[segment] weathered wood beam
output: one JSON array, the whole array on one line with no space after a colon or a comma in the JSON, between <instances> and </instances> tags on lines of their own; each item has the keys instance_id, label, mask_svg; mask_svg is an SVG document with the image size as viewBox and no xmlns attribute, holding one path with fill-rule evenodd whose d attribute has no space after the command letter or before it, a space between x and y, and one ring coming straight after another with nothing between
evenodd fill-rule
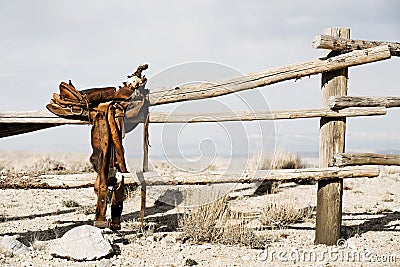
<instances>
[{"instance_id":1,"label":"weathered wood beam","mask_svg":"<svg viewBox=\"0 0 400 267\"><path fill-rule=\"evenodd\" d=\"M400 42L373 41L360 40L356 40L325 35L316 35L313 40L312 44L313 48L327 49L331 50L340 51L350 51L370 48L384 45L388 46L391 52L391 55L396 56L400 56Z\"/></svg>"},{"instance_id":2,"label":"weathered wood beam","mask_svg":"<svg viewBox=\"0 0 400 267\"><path fill-rule=\"evenodd\" d=\"M150 104L151 106L189 100L201 99L219 96L276 83L287 80L294 79L349 67L386 59L390 58L389 46L385 45L359 51L355 51L328 58L323 58L307 62L291 64L286 66L269 69L264 71L247 74L240 77L214 82L206 82L197 84L185 85L173 88L162 88L158 90L152 89L149 94Z\"/></svg>"},{"instance_id":3,"label":"weathered wood beam","mask_svg":"<svg viewBox=\"0 0 400 267\"><path fill-rule=\"evenodd\" d=\"M354 107L384 107L388 108L395 107L400 107L400 97L372 97L342 96L334 96L329 98L329 107L332 109L337 110L345 108Z\"/></svg>"},{"instance_id":4,"label":"weathered wood beam","mask_svg":"<svg viewBox=\"0 0 400 267\"><path fill-rule=\"evenodd\" d=\"M291 110L271 111L248 111L226 112L211 112L207 113L201 112L178 113L158 112L149 113L149 122L154 123L163 123L210 122L233 121L271 120L307 118L324 117L351 117L362 116L385 115L387 110L383 107L371 107L367 108L347 108L336 111L325 108ZM4 125L9 124L43 124L52 124L52 126L59 124L89 124L85 121L65 119L58 117L46 111L35 111L33 112L0 112L0 123ZM138 117L136 120L130 120L130 122L143 122L143 118Z\"/></svg>"},{"instance_id":5,"label":"weathered wood beam","mask_svg":"<svg viewBox=\"0 0 400 267\"><path fill-rule=\"evenodd\" d=\"M90 124L86 121L67 119L56 116L48 111L8 111L6 112L0 112L0 123L28 123L47 124L45 123L52 124L61 124L59 125L66 124Z\"/></svg>"},{"instance_id":6,"label":"weathered wood beam","mask_svg":"<svg viewBox=\"0 0 400 267\"><path fill-rule=\"evenodd\" d=\"M348 153L339 153L334 156L334 166L338 166L341 167L345 166L364 165L400 165L400 155L396 154L386 154L364 153L358 153L354 154Z\"/></svg>"},{"instance_id":7,"label":"weathered wood beam","mask_svg":"<svg viewBox=\"0 0 400 267\"><path fill-rule=\"evenodd\" d=\"M340 117L352 117L361 116L382 115L386 115L386 109L381 107L376 108L351 108L334 111L328 108L308 109L273 111L244 111L232 112L198 113L194 112L188 113L183 113L151 112L149 119L151 123L185 123L208 122L239 121L268 120L295 119L304 118L327 117L333 118Z\"/></svg>"},{"instance_id":8,"label":"weathered wood beam","mask_svg":"<svg viewBox=\"0 0 400 267\"><path fill-rule=\"evenodd\" d=\"M166 185L201 185L217 183L249 183L258 182L266 180L287 181L308 180L312 179L318 181L323 180L348 178L377 177L380 172L379 168L374 166L356 166L340 168L338 167L274 170L239 171L217 172L219 171L195 173L168 171L153 171L141 173L142 177L138 178L136 174L124 174L124 183L130 185L140 185L143 178L147 186ZM50 188L54 189L61 188L72 188L89 187L93 186L96 178L96 173L88 173L84 174L58 175L43 175L38 177L36 182L32 183L28 183L24 182L23 188ZM14 183L13 188L19 188Z\"/></svg>"}]
</instances>

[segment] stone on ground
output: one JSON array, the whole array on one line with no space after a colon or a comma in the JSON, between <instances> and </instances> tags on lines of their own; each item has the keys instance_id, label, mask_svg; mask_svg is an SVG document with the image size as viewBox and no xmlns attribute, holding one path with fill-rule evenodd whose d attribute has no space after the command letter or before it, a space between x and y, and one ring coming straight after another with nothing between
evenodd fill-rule
<instances>
[{"instance_id":1,"label":"stone on ground","mask_svg":"<svg viewBox=\"0 0 400 267\"><path fill-rule=\"evenodd\" d=\"M101 229L91 226L87 225L83 225L75 228L67 232L60 238L53 241L50 246L50 254L57 257L61 257L80 261L85 260L93 260L102 258L108 255L113 251L111 246L109 242L103 235Z\"/></svg>"},{"instance_id":2,"label":"stone on ground","mask_svg":"<svg viewBox=\"0 0 400 267\"><path fill-rule=\"evenodd\" d=\"M31 251L31 249L16 239L16 237L5 235L7 236L0 237L0 253L7 255L20 255L25 254Z\"/></svg>"}]
</instances>

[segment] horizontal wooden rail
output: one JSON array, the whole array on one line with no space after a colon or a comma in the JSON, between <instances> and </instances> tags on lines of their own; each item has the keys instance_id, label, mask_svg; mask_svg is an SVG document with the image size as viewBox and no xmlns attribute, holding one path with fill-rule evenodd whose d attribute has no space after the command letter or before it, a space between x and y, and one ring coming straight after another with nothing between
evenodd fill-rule
<instances>
[{"instance_id":1,"label":"horizontal wooden rail","mask_svg":"<svg viewBox=\"0 0 400 267\"><path fill-rule=\"evenodd\" d=\"M359 153L355 154L347 153L341 153L334 156L334 166L338 166L341 167L345 166L366 165L400 165L400 155L394 154L386 154L364 153Z\"/></svg>"},{"instance_id":2,"label":"horizontal wooden rail","mask_svg":"<svg viewBox=\"0 0 400 267\"><path fill-rule=\"evenodd\" d=\"M88 122L79 120L67 119L59 117L53 114L48 111L10 111L6 112L0 112L0 123L38 123L61 124L89 124Z\"/></svg>"},{"instance_id":3,"label":"horizontal wooden rail","mask_svg":"<svg viewBox=\"0 0 400 267\"><path fill-rule=\"evenodd\" d=\"M151 88L149 95L150 105L157 105L189 100L201 99L219 96L263 86L291 79L298 79L303 77L363 64L373 62L390 58L390 51L388 46L385 45L359 51L355 51L328 58L323 58L311 61L274 68L263 71L247 74L240 77L214 82L207 82L196 84L185 85L172 88L161 88L157 90Z\"/></svg>"},{"instance_id":4,"label":"horizontal wooden rail","mask_svg":"<svg viewBox=\"0 0 400 267\"><path fill-rule=\"evenodd\" d=\"M291 110L271 111L254 111L220 112L210 112L206 113L198 112L179 113L155 112L150 113L149 121L153 123L170 123L203 122L243 121L264 120L294 119L303 118L328 117L349 117L362 116L385 115L387 110L383 107L370 107L368 108L348 108L335 111L326 108L306 109ZM0 112L0 123L4 124L11 123L18 123L22 124L27 123L71 124L88 124L88 122L77 120L73 120L61 118L46 111L37 111L35 112ZM130 122L142 122L145 120L139 117L135 120L130 120Z\"/></svg>"},{"instance_id":5,"label":"horizontal wooden rail","mask_svg":"<svg viewBox=\"0 0 400 267\"><path fill-rule=\"evenodd\" d=\"M296 169L274 170L240 171L218 172L203 172L199 173L177 172L167 171L158 173L154 171L139 174L144 177L144 181L148 186L161 185L197 185L219 183L247 183L258 182L266 180L288 181L307 180L322 180L338 178L340 179L347 178L372 177L377 177L380 172L379 168L374 166L356 166L340 168L338 167L320 168ZM84 174L60 175L43 175L38 177L35 181L29 182L25 181L20 185L16 183L10 184L0 184L2 188L8 187L17 188L50 188L54 189L61 188L74 188L89 187L93 186L96 179L96 173L88 173ZM124 175L125 184L136 185L141 184L136 174L132 175L128 173Z\"/></svg>"},{"instance_id":6,"label":"horizontal wooden rail","mask_svg":"<svg viewBox=\"0 0 400 267\"><path fill-rule=\"evenodd\" d=\"M193 112L191 113L170 113L154 112L150 113L149 121L153 123L181 123L212 122L235 121L271 120L292 119L323 117L350 117L361 116L384 115L386 114L386 108L353 108L343 109L339 111L333 111L329 109L322 108L314 109L293 110L271 111L244 111L232 112L200 113Z\"/></svg>"},{"instance_id":7,"label":"horizontal wooden rail","mask_svg":"<svg viewBox=\"0 0 400 267\"><path fill-rule=\"evenodd\" d=\"M388 108L395 107L400 107L400 97L374 97L344 96L340 96L336 97L329 97L329 107L336 110L351 107L384 107Z\"/></svg>"},{"instance_id":8,"label":"horizontal wooden rail","mask_svg":"<svg viewBox=\"0 0 400 267\"><path fill-rule=\"evenodd\" d=\"M350 51L370 48L379 46L383 45L387 45L391 51L391 55L396 56L400 56L400 42L373 41L360 40L356 40L344 38L335 37L327 35L318 35L313 38L312 46L315 48L326 49L340 51Z\"/></svg>"}]
</instances>

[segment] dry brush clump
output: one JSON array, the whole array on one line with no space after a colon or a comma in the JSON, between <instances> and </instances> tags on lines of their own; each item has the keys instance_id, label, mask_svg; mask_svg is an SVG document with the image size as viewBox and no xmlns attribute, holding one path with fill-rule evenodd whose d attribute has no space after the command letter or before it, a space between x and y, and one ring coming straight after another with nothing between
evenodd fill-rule
<instances>
[{"instance_id":1,"label":"dry brush clump","mask_svg":"<svg viewBox=\"0 0 400 267\"><path fill-rule=\"evenodd\" d=\"M5 168L5 161L1 160L0 161L0 172L2 172Z\"/></svg>"},{"instance_id":2,"label":"dry brush clump","mask_svg":"<svg viewBox=\"0 0 400 267\"><path fill-rule=\"evenodd\" d=\"M301 209L296 207L296 205L292 202L270 202L262 210L260 218L260 222L264 225L274 227L284 227L290 224L306 221L305 220L312 217L313 211L312 207L303 208Z\"/></svg>"},{"instance_id":3,"label":"dry brush clump","mask_svg":"<svg viewBox=\"0 0 400 267\"><path fill-rule=\"evenodd\" d=\"M89 156L85 154L75 153L45 153L14 151L0 151L0 172L6 174L26 174L30 175L53 174L62 174L79 173L92 172L93 169L89 161Z\"/></svg>"},{"instance_id":4,"label":"dry brush clump","mask_svg":"<svg viewBox=\"0 0 400 267\"><path fill-rule=\"evenodd\" d=\"M307 164L295 153L282 150L278 150L274 153L273 157L267 156L262 157L258 155L253 159L253 164L257 169L264 170L289 169L302 169L307 167ZM280 182L276 181L266 180L261 182L256 190L255 194L259 195L266 194L272 194L277 193Z\"/></svg>"},{"instance_id":5,"label":"dry brush clump","mask_svg":"<svg viewBox=\"0 0 400 267\"><path fill-rule=\"evenodd\" d=\"M255 235L254 230L246 226L248 222L242 213L236 212L231 210L228 205L228 197L224 197L207 204L190 209L186 209L179 219L178 223L180 228L184 233L187 239L194 243L204 243L202 242L229 244L231 245L235 244L247 246L255 248L262 247L263 244L261 239Z\"/></svg>"},{"instance_id":6,"label":"dry brush clump","mask_svg":"<svg viewBox=\"0 0 400 267\"><path fill-rule=\"evenodd\" d=\"M278 169L300 169L305 168L308 166L306 164L296 153L288 151L281 150L278 150L274 153L273 157L263 157L261 162L259 169L263 170Z\"/></svg>"},{"instance_id":7,"label":"dry brush clump","mask_svg":"<svg viewBox=\"0 0 400 267\"><path fill-rule=\"evenodd\" d=\"M61 158L47 156L43 156L32 163L28 168L29 172L34 172L40 174L62 174L81 173L92 172L93 169L89 161L75 160L72 158L65 159Z\"/></svg>"},{"instance_id":8,"label":"dry brush clump","mask_svg":"<svg viewBox=\"0 0 400 267\"><path fill-rule=\"evenodd\" d=\"M78 207L81 205L75 200L69 199L67 200L63 200L62 203L64 207L70 208L74 207Z\"/></svg>"}]
</instances>

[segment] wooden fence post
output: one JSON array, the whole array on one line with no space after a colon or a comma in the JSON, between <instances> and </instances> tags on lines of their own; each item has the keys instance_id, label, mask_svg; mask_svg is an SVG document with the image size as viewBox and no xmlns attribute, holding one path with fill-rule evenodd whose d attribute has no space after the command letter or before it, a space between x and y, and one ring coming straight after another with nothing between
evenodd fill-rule
<instances>
[{"instance_id":1,"label":"wooden fence post","mask_svg":"<svg viewBox=\"0 0 400 267\"><path fill-rule=\"evenodd\" d=\"M339 179L331 179L333 180L318 181L317 204L315 244L335 245L341 236L342 202L343 180ZM321 118L320 123L320 143L319 162L320 168L331 166L333 162L333 158L336 153L343 153L345 148L346 117L341 118ZM347 88L348 68L327 72L322 74L322 107L328 107L329 96L336 96L347 95ZM336 37L350 38L350 29L346 28L329 28L324 30L324 34ZM332 51L328 56L333 56L341 52L336 52Z\"/></svg>"}]
</instances>

